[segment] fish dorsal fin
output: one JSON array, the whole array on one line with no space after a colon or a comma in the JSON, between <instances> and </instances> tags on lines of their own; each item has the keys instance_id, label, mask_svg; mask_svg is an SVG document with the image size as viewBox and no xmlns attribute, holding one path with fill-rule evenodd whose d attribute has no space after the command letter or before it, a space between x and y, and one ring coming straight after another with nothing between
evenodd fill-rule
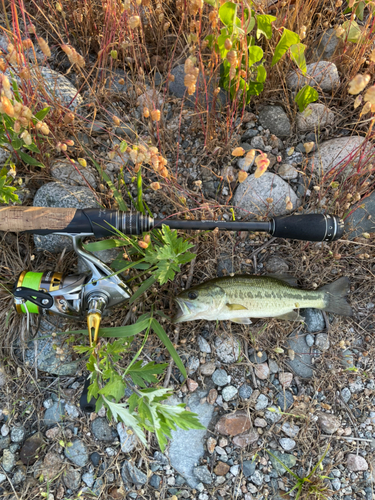
<instances>
[{"instance_id":1,"label":"fish dorsal fin","mask_svg":"<svg viewBox=\"0 0 375 500\"><path fill-rule=\"evenodd\" d=\"M247 310L247 308L242 305L238 304L234 304L228 303L225 305L227 306L229 310L233 311L238 310Z\"/></svg>"},{"instance_id":2,"label":"fish dorsal fin","mask_svg":"<svg viewBox=\"0 0 375 500\"><path fill-rule=\"evenodd\" d=\"M251 322L250 318L232 318L231 321L235 323L241 324L245 324L247 325L252 324L252 320Z\"/></svg>"},{"instance_id":3,"label":"fish dorsal fin","mask_svg":"<svg viewBox=\"0 0 375 500\"><path fill-rule=\"evenodd\" d=\"M304 321L304 317L301 316L298 311L292 311L285 314L278 316L275 317L275 319L279 319L293 321Z\"/></svg>"},{"instance_id":4,"label":"fish dorsal fin","mask_svg":"<svg viewBox=\"0 0 375 500\"><path fill-rule=\"evenodd\" d=\"M294 277L287 274L267 274L266 276L277 279L280 281L282 281L293 287L297 287L298 286L297 279Z\"/></svg>"}]
</instances>

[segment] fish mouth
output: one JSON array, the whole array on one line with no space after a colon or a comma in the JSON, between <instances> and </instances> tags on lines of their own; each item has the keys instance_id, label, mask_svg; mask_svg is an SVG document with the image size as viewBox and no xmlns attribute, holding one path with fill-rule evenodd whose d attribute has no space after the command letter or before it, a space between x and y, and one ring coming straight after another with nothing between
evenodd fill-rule
<instances>
[{"instance_id":1,"label":"fish mouth","mask_svg":"<svg viewBox=\"0 0 375 500\"><path fill-rule=\"evenodd\" d=\"M176 312L171 321L175 324L190 320L189 319L189 316L193 316L193 311L194 305L190 302L183 299L175 298L175 302L177 311Z\"/></svg>"}]
</instances>

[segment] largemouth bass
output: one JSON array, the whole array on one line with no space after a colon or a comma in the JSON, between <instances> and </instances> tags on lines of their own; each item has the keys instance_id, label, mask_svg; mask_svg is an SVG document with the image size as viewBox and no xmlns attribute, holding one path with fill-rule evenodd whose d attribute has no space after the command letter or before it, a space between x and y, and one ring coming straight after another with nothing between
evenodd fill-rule
<instances>
[{"instance_id":1,"label":"largemouth bass","mask_svg":"<svg viewBox=\"0 0 375 500\"><path fill-rule=\"evenodd\" d=\"M177 323L201 319L216 321L216 320L229 320L236 323L251 324L250 318L264 318L271 317L289 320L303 320L298 311L303 308L314 308L341 315L352 316L352 309L345 298L349 290L349 281L348 277L342 277L330 284L315 290L302 290L294 287L284 280L267 276L237 275L231 277L225 277L213 279L191 288L179 294L175 299L179 310L172 320Z\"/></svg>"}]
</instances>

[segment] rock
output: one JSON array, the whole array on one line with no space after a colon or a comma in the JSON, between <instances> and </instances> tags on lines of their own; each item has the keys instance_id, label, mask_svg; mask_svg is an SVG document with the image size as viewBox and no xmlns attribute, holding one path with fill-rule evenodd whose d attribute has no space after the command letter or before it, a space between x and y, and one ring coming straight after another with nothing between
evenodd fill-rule
<instances>
[{"instance_id":1,"label":"rock","mask_svg":"<svg viewBox=\"0 0 375 500\"><path fill-rule=\"evenodd\" d=\"M74 163L74 165L67 159L63 159L59 158L54 161L50 167L51 175L53 178L59 181L64 185L79 186L87 186L87 182L92 188L96 189L97 185L96 177L92 171L89 167L83 167L77 162Z\"/></svg>"},{"instance_id":2,"label":"rock","mask_svg":"<svg viewBox=\"0 0 375 500\"><path fill-rule=\"evenodd\" d=\"M345 369L351 369L355 367L354 356L353 352L351 350L347 349L344 351L340 352L341 362L341 366Z\"/></svg>"},{"instance_id":3,"label":"rock","mask_svg":"<svg viewBox=\"0 0 375 500\"><path fill-rule=\"evenodd\" d=\"M22 483L26 480L26 474L25 467L19 467L13 472L12 483L14 485L18 485Z\"/></svg>"},{"instance_id":4,"label":"rock","mask_svg":"<svg viewBox=\"0 0 375 500\"><path fill-rule=\"evenodd\" d=\"M196 356L190 356L188 359L187 365L186 368L188 375L191 375L195 373L198 369L200 365L199 358Z\"/></svg>"},{"instance_id":5,"label":"rock","mask_svg":"<svg viewBox=\"0 0 375 500\"><path fill-rule=\"evenodd\" d=\"M23 442L24 439L26 434L26 431L24 427L13 427L13 429L11 431L11 441L15 443L19 443Z\"/></svg>"},{"instance_id":6,"label":"rock","mask_svg":"<svg viewBox=\"0 0 375 500\"><path fill-rule=\"evenodd\" d=\"M6 480L6 475L1 473L0 474L0 484Z\"/></svg>"},{"instance_id":7,"label":"rock","mask_svg":"<svg viewBox=\"0 0 375 500\"><path fill-rule=\"evenodd\" d=\"M297 460L297 458L293 455L288 454L284 454L275 450L271 452L273 455L290 469L296 464ZM280 476L285 474L287 471L271 454L270 456L270 460L272 464L273 467Z\"/></svg>"},{"instance_id":8,"label":"rock","mask_svg":"<svg viewBox=\"0 0 375 500\"><path fill-rule=\"evenodd\" d=\"M316 46L314 47L313 51L313 55L316 60L320 60L321 59L325 60L329 60L333 57L335 53L342 44L341 40L336 36L336 32L335 28L330 28L321 35Z\"/></svg>"},{"instance_id":9,"label":"rock","mask_svg":"<svg viewBox=\"0 0 375 500\"><path fill-rule=\"evenodd\" d=\"M367 462L362 456L353 454L349 454L347 458L347 469L353 472L362 471L366 471L368 468L368 464Z\"/></svg>"},{"instance_id":10,"label":"rock","mask_svg":"<svg viewBox=\"0 0 375 500\"><path fill-rule=\"evenodd\" d=\"M297 179L299 174L296 168L291 165L291 164L286 163L281 165L280 166L277 171L277 173L282 179L286 180L290 180Z\"/></svg>"},{"instance_id":11,"label":"rock","mask_svg":"<svg viewBox=\"0 0 375 500\"><path fill-rule=\"evenodd\" d=\"M63 330L63 321L57 320L55 325L52 322L41 319L39 329L36 338L37 338L36 347L33 339L27 343L27 347L25 351L25 362L29 362L29 366L33 366L35 362L35 354L37 354L37 366L38 370L57 375L67 376L76 374L80 361L78 360L73 361L73 357L74 353L72 348L68 344L63 336L51 337L51 333ZM22 360L22 349L16 348L16 355ZM55 348L60 348L63 353L58 355ZM63 362L60 358L60 355L64 357Z\"/></svg>"},{"instance_id":12,"label":"rock","mask_svg":"<svg viewBox=\"0 0 375 500\"><path fill-rule=\"evenodd\" d=\"M83 103L83 99L77 90L66 77L51 69L46 67L40 67L38 72L32 72L32 78L38 87L40 84L40 79L39 70L43 80L43 84L44 88L54 101L57 100L65 107L72 109L76 108Z\"/></svg>"},{"instance_id":13,"label":"rock","mask_svg":"<svg viewBox=\"0 0 375 500\"><path fill-rule=\"evenodd\" d=\"M98 478L95 482L92 487L92 491L96 497L99 497L102 491L104 486L104 482L102 478Z\"/></svg>"},{"instance_id":14,"label":"rock","mask_svg":"<svg viewBox=\"0 0 375 500\"><path fill-rule=\"evenodd\" d=\"M89 459L87 449L85 444L81 440L77 439L73 441L73 442L71 447L66 447L64 450L64 455L76 465L81 467L85 466Z\"/></svg>"},{"instance_id":15,"label":"rock","mask_svg":"<svg viewBox=\"0 0 375 500\"><path fill-rule=\"evenodd\" d=\"M270 213L273 215L283 215L287 213L286 202L287 197L289 197L294 209L298 207L299 201L296 195L287 183L278 176L269 172L266 172L261 176L257 180L253 174L247 177L236 189L234 197L234 204L240 211L241 215L249 215L249 213L257 215L264 215ZM272 198L273 201L270 205L267 201L267 198Z\"/></svg>"},{"instance_id":16,"label":"rock","mask_svg":"<svg viewBox=\"0 0 375 500\"><path fill-rule=\"evenodd\" d=\"M117 431L120 439L121 447L121 451L125 453L129 453L133 451L135 448L137 444L137 439L135 434L130 428L125 426L121 421L117 425Z\"/></svg>"},{"instance_id":17,"label":"rock","mask_svg":"<svg viewBox=\"0 0 375 500\"><path fill-rule=\"evenodd\" d=\"M250 445L258 441L259 437L258 433L254 430L249 431L251 432L241 434L236 436L232 439L234 445L241 448L245 448Z\"/></svg>"},{"instance_id":18,"label":"rock","mask_svg":"<svg viewBox=\"0 0 375 500\"><path fill-rule=\"evenodd\" d=\"M341 393L341 397L345 403L348 403L351 397L351 392L349 388L346 387L342 389L340 395Z\"/></svg>"},{"instance_id":19,"label":"rock","mask_svg":"<svg viewBox=\"0 0 375 500\"><path fill-rule=\"evenodd\" d=\"M322 104L318 103L312 103L307 106L307 108L302 112L297 113L296 120L297 128L299 132L304 132L313 131L317 129L321 130L324 126L325 127L334 123L335 115L329 108Z\"/></svg>"},{"instance_id":20,"label":"rock","mask_svg":"<svg viewBox=\"0 0 375 500\"><path fill-rule=\"evenodd\" d=\"M219 386L223 386L227 385L230 381L230 378L227 373L224 369L216 369L212 376L212 380L215 384Z\"/></svg>"},{"instance_id":21,"label":"rock","mask_svg":"<svg viewBox=\"0 0 375 500\"><path fill-rule=\"evenodd\" d=\"M10 444L10 436L3 436L5 437L0 437L0 451L7 448Z\"/></svg>"},{"instance_id":22,"label":"rock","mask_svg":"<svg viewBox=\"0 0 375 500\"><path fill-rule=\"evenodd\" d=\"M61 458L56 453L52 452L48 452L44 458L41 472L45 480L53 480L60 475L63 465Z\"/></svg>"},{"instance_id":23,"label":"rock","mask_svg":"<svg viewBox=\"0 0 375 500\"><path fill-rule=\"evenodd\" d=\"M92 463L95 467L98 467L100 463L101 458L99 454L100 453L95 452L90 455L90 459Z\"/></svg>"},{"instance_id":24,"label":"rock","mask_svg":"<svg viewBox=\"0 0 375 500\"><path fill-rule=\"evenodd\" d=\"M207 450L211 455L214 451L217 443L217 440L211 437L210 436L207 440L206 444L207 448Z\"/></svg>"},{"instance_id":25,"label":"rock","mask_svg":"<svg viewBox=\"0 0 375 500\"><path fill-rule=\"evenodd\" d=\"M264 475L258 470L257 469L251 477L250 476L250 481L254 484L258 486L261 486L263 483Z\"/></svg>"},{"instance_id":26,"label":"rock","mask_svg":"<svg viewBox=\"0 0 375 500\"><path fill-rule=\"evenodd\" d=\"M363 233L368 233L375 232L375 192L372 192L368 197L363 200L361 200L353 207L351 207L351 212L345 220L345 231L349 239L352 240L356 237L362 236Z\"/></svg>"},{"instance_id":27,"label":"rock","mask_svg":"<svg viewBox=\"0 0 375 500\"><path fill-rule=\"evenodd\" d=\"M337 491L341 489L341 483L339 479L337 478L333 478L335 479L331 480L331 484L334 490Z\"/></svg>"},{"instance_id":28,"label":"rock","mask_svg":"<svg viewBox=\"0 0 375 500\"><path fill-rule=\"evenodd\" d=\"M269 408L265 413L265 419L271 423L276 423L281 420L282 416L282 415L280 412L279 408L276 407L272 405Z\"/></svg>"},{"instance_id":29,"label":"rock","mask_svg":"<svg viewBox=\"0 0 375 500\"><path fill-rule=\"evenodd\" d=\"M300 428L299 426L292 424L288 423L290 422L285 422L282 426L282 430L285 434L291 438L295 438L298 435Z\"/></svg>"},{"instance_id":30,"label":"rock","mask_svg":"<svg viewBox=\"0 0 375 500\"><path fill-rule=\"evenodd\" d=\"M256 129L251 129L246 130L242 136L241 137L241 142L244 143L250 139L258 135L259 133L260 132Z\"/></svg>"},{"instance_id":31,"label":"rock","mask_svg":"<svg viewBox=\"0 0 375 500\"><path fill-rule=\"evenodd\" d=\"M92 422L91 427L92 432L95 438L101 441L112 442L114 439L113 433L113 429L110 427L108 422L106 418L102 418L98 417Z\"/></svg>"},{"instance_id":32,"label":"rock","mask_svg":"<svg viewBox=\"0 0 375 500\"><path fill-rule=\"evenodd\" d=\"M225 476L228 472L230 468L230 466L226 463L219 461L215 468L214 469L214 473L218 476Z\"/></svg>"},{"instance_id":33,"label":"rock","mask_svg":"<svg viewBox=\"0 0 375 500\"><path fill-rule=\"evenodd\" d=\"M51 426L62 421L65 414L65 404L60 402L55 402L52 406L45 411L44 416L44 424L48 426Z\"/></svg>"},{"instance_id":34,"label":"rock","mask_svg":"<svg viewBox=\"0 0 375 500\"><path fill-rule=\"evenodd\" d=\"M189 391L189 392L193 392L198 388L198 384L195 380L188 378L186 382L187 382L187 387Z\"/></svg>"},{"instance_id":35,"label":"rock","mask_svg":"<svg viewBox=\"0 0 375 500\"><path fill-rule=\"evenodd\" d=\"M238 339L232 335L223 335L219 337L216 337L215 341L216 355L219 360L224 363L230 364L234 363L238 360L241 350L241 345Z\"/></svg>"},{"instance_id":36,"label":"rock","mask_svg":"<svg viewBox=\"0 0 375 500\"><path fill-rule=\"evenodd\" d=\"M196 87L196 91L193 95L189 96L187 92L187 89L184 84L185 73L184 68L184 64L181 64L172 69L170 73L174 76L174 81L169 82L169 91L178 98L185 98L185 102L188 107L195 107L197 102L206 109L207 103L210 109L215 102L215 107L219 109L225 106L227 100L227 96L225 92L221 90L216 98L214 95L214 88L212 83L207 82L207 86L208 104L207 99L205 85L201 72L199 74L198 81Z\"/></svg>"},{"instance_id":37,"label":"rock","mask_svg":"<svg viewBox=\"0 0 375 500\"><path fill-rule=\"evenodd\" d=\"M320 413L318 416L318 423L323 432L327 433L328 434L332 434L336 432L340 427L340 421L335 415L326 413Z\"/></svg>"},{"instance_id":38,"label":"rock","mask_svg":"<svg viewBox=\"0 0 375 500\"><path fill-rule=\"evenodd\" d=\"M267 425L267 423L265 419L257 417L254 422L254 426L256 427L265 428Z\"/></svg>"},{"instance_id":39,"label":"rock","mask_svg":"<svg viewBox=\"0 0 375 500\"><path fill-rule=\"evenodd\" d=\"M66 486L68 488L74 491L78 489L80 485L81 479L81 475L79 471L70 466L68 466L64 472L63 475L63 479Z\"/></svg>"},{"instance_id":40,"label":"rock","mask_svg":"<svg viewBox=\"0 0 375 500\"><path fill-rule=\"evenodd\" d=\"M364 389L364 385L360 377L350 381L349 384L349 388L352 394L355 394L363 391Z\"/></svg>"},{"instance_id":41,"label":"rock","mask_svg":"<svg viewBox=\"0 0 375 500\"><path fill-rule=\"evenodd\" d=\"M322 313L319 309L307 308L305 309L301 309L300 314L304 317L304 321L306 328L309 333L314 333L322 331L325 327L325 321Z\"/></svg>"},{"instance_id":42,"label":"rock","mask_svg":"<svg viewBox=\"0 0 375 500\"><path fill-rule=\"evenodd\" d=\"M222 396L224 401L229 401L235 398L238 392L237 388L231 385L227 385L222 391Z\"/></svg>"},{"instance_id":43,"label":"rock","mask_svg":"<svg viewBox=\"0 0 375 500\"><path fill-rule=\"evenodd\" d=\"M327 61L319 61L321 62L308 64L306 74L302 75L299 70L295 70L287 76L287 86L293 90L301 89L305 85L309 85L320 89L325 92L330 92L340 84L340 80L336 65L334 63Z\"/></svg>"},{"instance_id":44,"label":"rock","mask_svg":"<svg viewBox=\"0 0 375 500\"><path fill-rule=\"evenodd\" d=\"M200 371L202 375L209 376L213 375L213 372L214 374L216 368L215 363L211 362L207 362L209 363L205 363L200 366Z\"/></svg>"},{"instance_id":45,"label":"rock","mask_svg":"<svg viewBox=\"0 0 375 500\"><path fill-rule=\"evenodd\" d=\"M306 345L307 343L308 347L312 347L314 344L315 340L313 335L308 334L309 335L306 335L305 339L306 341Z\"/></svg>"},{"instance_id":46,"label":"rock","mask_svg":"<svg viewBox=\"0 0 375 500\"><path fill-rule=\"evenodd\" d=\"M280 384L284 387L288 387L290 386L293 379L293 374L289 372L283 372L279 373L279 378Z\"/></svg>"},{"instance_id":47,"label":"rock","mask_svg":"<svg viewBox=\"0 0 375 500\"><path fill-rule=\"evenodd\" d=\"M270 371L267 363L261 363L263 364L256 365L254 369L255 375L261 380L266 380L268 377L270 373Z\"/></svg>"},{"instance_id":48,"label":"rock","mask_svg":"<svg viewBox=\"0 0 375 500\"><path fill-rule=\"evenodd\" d=\"M242 157L244 158L239 158L237 162L237 165L240 170L244 170L245 172L249 172L254 164L255 160L258 155L258 153L256 153L253 160L249 163L247 159L248 158Z\"/></svg>"},{"instance_id":49,"label":"rock","mask_svg":"<svg viewBox=\"0 0 375 500\"><path fill-rule=\"evenodd\" d=\"M169 464L169 460L168 459L164 454L159 451L155 451L153 456L154 460L158 462L159 464L163 465L167 465Z\"/></svg>"},{"instance_id":50,"label":"rock","mask_svg":"<svg viewBox=\"0 0 375 500\"><path fill-rule=\"evenodd\" d=\"M361 162L362 165L366 163L366 158L371 155L371 146L365 142L365 138L360 136L349 136L329 140L320 144L317 152L312 155L309 161L309 168L321 175L326 174L332 170L336 170L340 171L339 176L345 176L352 172L357 163L359 158L362 157Z\"/></svg>"},{"instance_id":51,"label":"rock","mask_svg":"<svg viewBox=\"0 0 375 500\"><path fill-rule=\"evenodd\" d=\"M160 485L162 479L161 476L160 476L153 474L150 479L149 484L149 485L155 489L159 489Z\"/></svg>"},{"instance_id":52,"label":"rock","mask_svg":"<svg viewBox=\"0 0 375 500\"><path fill-rule=\"evenodd\" d=\"M281 275L288 272L289 270L289 266L286 261L279 256L275 255L268 258L268 259L264 264L267 273L273 274L277 274Z\"/></svg>"},{"instance_id":53,"label":"rock","mask_svg":"<svg viewBox=\"0 0 375 500\"><path fill-rule=\"evenodd\" d=\"M137 486L141 486L147 483L147 475L138 469L133 463L129 461L124 461L121 471L121 476L125 484L125 485L129 483Z\"/></svg>"},{"instance_id":54,"label":"rock","mask_svg":"<svg viewBox=\"0 0 375 500\"><path fill-rule=\"evenodd\" d=\"M98 202L92 191L87 186L69 186L69 188L64 188L60 183L54 182L50 182L39 188L34 198L33 205L36 207L47 207L70 208L82 209L83 208L98 208ZM34 242L37 249L56 253L61 252L65 247L68 252L73 249L71 238L65 236L55 235L34 235Z\"/></svg>"},{"instance_id":55,"label":"rock","mask_svg":"<svg viewBox=\"0 0 375 500\"><path fill-rule=\"evenodd\" d=\"M28 466L34 464L39 457L39 451L44 444L43 433L37 432L27 439L22 447L20 451L20 458L23 464Z\"/></svg>"},{"instance_id":56,"label":"rock","mask_svg":"<svg viewBox=\"0 0 375 500\"><path fill-rule=\"evenodd\" d=\"M263 151L266 145L265 144L264 139L263 137L258 135L252 138L250 143L252 148L254 149L258 149Z\"/></svg>"},{"instance_id":57,"label":"rock","mask_svg":"<svg viewBox=\"0 0 375 500\"><path fill-rule=\"evenodd\" d=\"M258 397L257 402L255 406L255 410L259 411L265 409L269 404L269 399L264 394L260 394Z\"/></svg>"},{"instance_id":58,"label":"rock","mask_svg":"<svg viewBox=\"0 0 375 500\"><path fill-rule=\"evenodd\" d=\"M82 475L82 480L90 489L94 483L95 479L95 476L93 472L87 472Z\"/></svg>"},{"instance_id":59,"label":"rock","mask_svg":"<svg viewBox=\"0 0 375 500\"><path fill-rule=\"evenodd\" d=\"M171 466L185 478L187 483L190 487L195 488L199 482L193 473L193 469L196 464L204 454L204 438L206 433L206 429L193 429L185 431L179 428L175 431L172 431L172 437L169 450L169 455ZM209 426L214 412L214 407L207 403L200 403L201 399L207 395L206 391L198 390L189 397L187 403L191 411L197 413L200 422L206 428ZM188 450L188 453L181 453L181 450ZM177 399L176 403L179 404L181 400Z\"/></svg>"},{"instance_id":60,"label":"rock","mask_svg":"<svg viewBox=\"0 0 375 500\"><path fill-rule=\"evenodd\" d=\"M242 464L242 469L243 475L247 478L251 477L254 473L256 469L256 465L255 461L249 460L245 460Z\"/></svg>"},{"instance_id":61,"label":"rock","mask_svg":"<svg viewBox=\"0 0 375 500\"><path fill-rule=\"evenodd\" d=\"M249 355L249 359L252 363L261 364L267 361L268 357L266 352L264 351L261 352L253 350ZM259 357L258 355L260 352L261 356Z\"/></svg>"},{"instance_id":62,"label":"rock","mask_svg":"<svg viewBox=\"0 0 375 500\"><path fill-rule=\"evenodd\" d=\"M296 446L296 442L293 439L289 438L281 438L279 441L280 444L282 448L286 451L290 451Z\"/></svg>"},{"instance_id":63,"label":"rock","mask_svg":"<svg viewBox=\"0 0 375 500\"><path fill-rule=\"evenodd\" d=\"M234 436L238 435L247 431L251 428L251 421L249 416L247 412L241 411L236 411L235 413L224 415L217 423L215 427L215 431L223 435L230 436Z\"/></svg>"},{"instance_id":64,"label":"rock","mask_svg":"<svg viewBox=\"0 0 375 500\"><path fill-rule=\"evenodd\" d=\"M211 347L210 345L205 338L199 335L197 340L200 351L204 353L211 353Z\"/></svg>"},{"instance_id":65,"label":"rock","mask_svg":"<svg viewBox=\"0 0 375 500\"><path fill-rule=\"evenodd\" d=\"M238 465L231 466L230 468L230 472L233 476L237 476L239 474L240 470L240 465L236 464Z\"/></svg>"},{"instance_id":66,"label":"rock","mask_svg":"<svg viewBox=\"0 0 375 500\"><path fill-rule=\"evenodd\" d=\"M269 359L268 364L269 364L270 372L271 374L275 374L279 372L279 368L277 364L273 359Z\"/></svg>"},{"instance_id":67,"label":"rock","mask_svg":"<svg viewBox=\"0 0 375 500\"><path fill-rule=\"evenodd\" d=\"M253 392L253 390L250 385L249 385L245 383L243 384L242 384L238 392L240 397L243 399L249 399L251 395Z\"/></svg>"},{"instance_id":68,"label":"rock","mask_svg":"<svg viewBox=\"0 0 375 500\"><path fill-rule=\"evenodd\" d=\"M2 462L2 466L4 470L4 471L8 473L12 471L15 465L17 460L15 454L10 451L11 450L5 449L3 452Z\"/></svg>"},{"instance_id":69,"label":"rock","mask_svg":"<svg viewBox=\"0 0 375 500\"><path fill-rule=\"evenodd\" d=\"M73 419L74 419L78 418L80 414L77 407L75 405L66 403L65 406L65 410L68 415Z\"/></svg>"},{"instance_id":70,"label":"rock","mask_svg":"<svg viewBox=\"0 0 375 500\"><path fill-rule=\"evenodd\" d=\"M281 106L265 106L262 110L259 115L259 121L263 127L270 130L270 132L280 138L288 137L291 133L291 125L288 117L284 110Z\"/></svg>"},{"instance_id":71,"label":"rock","mask_svg":"<svg viewBox=\"0 0 375 500\"><path fill-rule=\"evenodd\" d=\"M209 471L207 466L196 466L198 467L194 467L194 476L201 482L205 484L212 484L212 477L210 472Z\"/></svg>"},{"instance_id":72,"label":"rock","mask_svg":"<svg viewBox=\"0 0 375 500\"><path fill-rule=\"evenodd\" d=\"M46 431L45 435L47 438L48 439L55 440L60 437L61 437L61 430L60 428L56 426Z\"/></svg>"},{"instance_id":73,"label":"rock","mask_svg":"<svg viewBox=\"0 0 375 500\"><path fill-rule=\"evenodd\" d=\"M330 342L328 336L328 334L322 333L315 335L315 345L320 349L324 351L324 350L328 350L330 346Z\"/></svg>"},{"instance_id":74,"label":"rock","mask_svg":"<svg viewBox=\"0 0 375 500\"><path fill-rule=\"evenodd\" d=\"M291 392L286 390L287 391L279 392L277 395L277 403L283 412L287 410L293 405L294 401L294 400L293 396Z\"/></svg>"},{"instance_id":75,"label":"rock","mask_svg":"<svg viewBox=\"0 0 375 500\"><path fill-rule=\"evenodd\" d=\"M311 361L311 356L304 336L292 333L288 338L287 343L287 347L295 352L295 357L293 360L287 359L286 363L292 370L295 374L303 378L311 378L313 374L312 366Z\"/></svg>"}]
</instances>

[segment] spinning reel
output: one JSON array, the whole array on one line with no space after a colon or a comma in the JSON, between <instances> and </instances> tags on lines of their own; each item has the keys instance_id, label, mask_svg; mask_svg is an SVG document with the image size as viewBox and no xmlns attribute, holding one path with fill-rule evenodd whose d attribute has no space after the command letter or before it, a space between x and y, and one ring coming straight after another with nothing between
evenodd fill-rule
<instances>
[{"instance_id":1,"label":"spinning reel","mask_svg":"<svg viewBox=\"0 0 375 500\"><path fill-rule=\"evenodd\" d=\"M97 342L101 318L110 309L129 299L132 293L130 289L106 264L82 247L82 238L93 234L80 234L56 233L71 237L73 241L73 249L89 268L89 272L75 275L64 275L52 271L36 272L22 271L13 289L14 301L17 312L26 314L33 313L45 315L54 314L67 318L75 318L80 321L87 318L90 346Z\"/></svg>"}]
</instances>

